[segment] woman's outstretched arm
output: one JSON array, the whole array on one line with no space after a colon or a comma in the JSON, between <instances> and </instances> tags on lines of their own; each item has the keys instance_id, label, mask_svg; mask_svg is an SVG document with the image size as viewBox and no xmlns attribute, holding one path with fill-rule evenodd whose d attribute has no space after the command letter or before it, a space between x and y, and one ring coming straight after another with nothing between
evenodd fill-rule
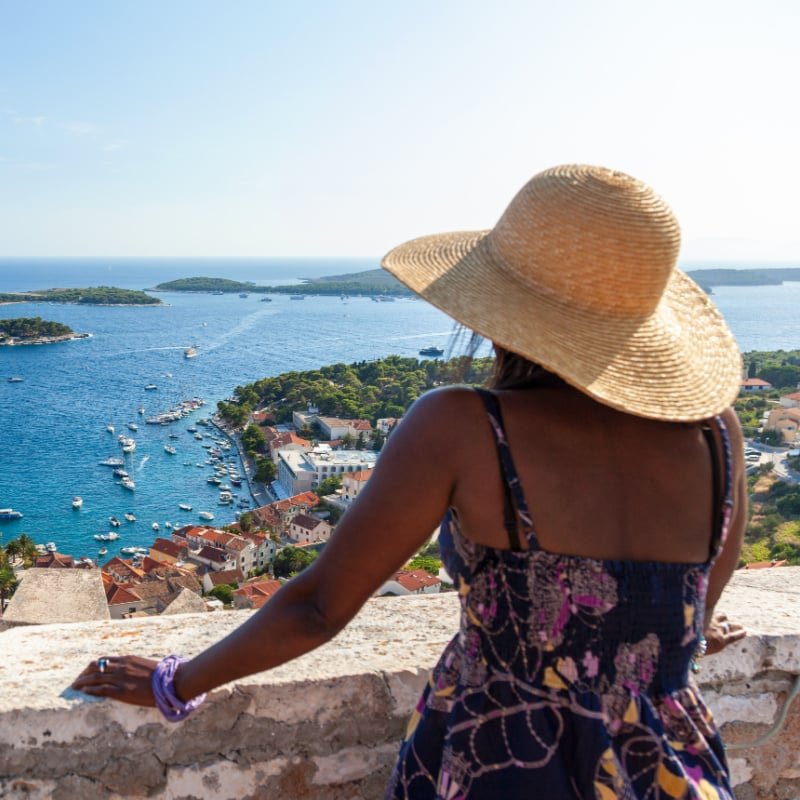
<instances>
[{"instance_id":1,"label":"woman's outstretched arm","mask_svg":"<svg viewBox=\"0 0 800 800\"><path fill-rule=\"evenodd\" d=\"M178 669L174 686L177 696L184 701L230 681L283 664L325 643L347 624L371 595L395 571L400 568L434 531L449 503L455 482L457 455L454 439L466 390L450 389L431 392L417 401L388 441L369 482L340 522L320 557L307 569L287 584L259 611L235 631ZM113 657L104 673L92 661L72 686L88 694L110 697L139 705L155 705L150 684L155 662L135 656Z\"/></svg>"}]
</instances>

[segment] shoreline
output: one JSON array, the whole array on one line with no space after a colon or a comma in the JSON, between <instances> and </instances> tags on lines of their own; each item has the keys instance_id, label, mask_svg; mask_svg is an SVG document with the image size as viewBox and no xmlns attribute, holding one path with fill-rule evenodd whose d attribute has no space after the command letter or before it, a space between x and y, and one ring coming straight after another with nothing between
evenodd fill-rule
<instances>
[{"instance_id":1,"label":"shoreline","mask_svg":"<svg viewBox=\"0 0 800 800\"><path fill-rule=\"evenodd\" d=\"M75 340L92 338L92 333L73 333L62 336L50 337L39 337L23 340L12 338L9 340L0 340L0 346L12 347L15 346L30 346L52 344Z\"/></svg>"}]
</instances>

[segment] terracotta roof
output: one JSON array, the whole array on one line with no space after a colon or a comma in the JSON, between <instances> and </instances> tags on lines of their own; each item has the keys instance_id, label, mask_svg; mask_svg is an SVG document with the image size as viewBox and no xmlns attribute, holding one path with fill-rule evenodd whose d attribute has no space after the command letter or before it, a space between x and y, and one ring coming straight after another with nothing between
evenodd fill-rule
<instances>
[{"instance_id":1,"label":"terracotta roof","mask_svg":"<svg viewBox=\"0 0 800 800\"><path fill-rule=\"evenodd\" d=\"M776 561L753 562L746 564L744 568L749 570L788 566L788 560L774 560Z\"/></svg>"},{"instance_id":2,"label":"terracotta roof","mask_svg":"<svg viewBox=\"0 0 800 800\"><path fill-rule=\"evenodd\" d=\"M144 572L134 567L130 561L117 557L113 557L101 568L103 572L108 574L114 577L132 580L136 582L140 581L144 576Z\"/></svg>"},{"instance_id":3,"label":"terracotta roof","mask_svg":"<svg viewBox=\"0 0 800 800\"><path fill-rule=\"evenodd\" d=\"M406 589L412 592L427 587L442 583L439 579L431 575L423 569L417 569L415 570L400 570L390 579L394 580Z\"/></svg>"},{"instance_id":4,"label":"terracotta roof","mask_svg":"<svg viewBox=\"0 0 800 800\"><path fill-rule=\"evenodd\" d=\"M170 540L161 538L157 538L150 548L150 550L165 554L175 558L179 558L184 549L184 547Z\"/></svg>"},{"instance_id":5,"label":"terracotta roof","mask_svg":"<svg viewBox=\"0 0 800 800\"><path fill-rule=\"evenodd\" d=\"M363 482L367 481L370 477L373 471L372 469L365 469L357 471L350 473L343 473L343 480L352 480L358 482Z\"/></svg>"},{"instance_id":6,"label":"terracotta roof","mask_svg":"<svg viewBox=\"0 0 800 800\"><path fill-rule=\"evenodd\" d=\"M206 545L197 553L197 557L211 561L215 563L223 563L227 561L228 557L224 550L214 547L210 545Z\"/></svg>"},{"instance_id":7,"label":"terracotta roof","mask_svg":"<svg viewBox=\"0 0 800 800\"><path fill-rule=\"evenodd\" d=\"M120 605L141 602L143 598L135 591L129 588L124 587L114 583L106 592L107 601L109 605Z\"/></svg>"},{"instance_id":8,"label":"terracotta roof","mask_svg":"<svg viewBox=\"0 0 800 800\"><path fill-rule=\"evenodd\" d=\"M300 513L293 518L291 524L299 526L311 531L312 531L323 522L323 520L306 514Z\"/></svg>"},{"instance_id":9,"label":"terracotta roof","mask_svg":"<svg viewBox=\"0 0 800 800\"><path fill-rule=\"evenodd\" d=\"M794 392L796 393L792 393L785 395L782 396L781 399L789 399L795 401L800 401L800 392Z\"/></svg>"},{"instance_id":10,"label":"terracotta roof","mask_svg":"<svg viewBox=\"0 0 800 800\"><path fill-rule=\"evenodd\" d=\"M253 608L259 608L266 602L283 586L279 580L268 579L253 583L248 583L233 592L233 594L239 596L247 598L250 606Z\"/></svg>"},{"instance_id":11,"label":"terracotta roof","mask_svg":"<svg viewBox=\"0 0 800 800\"><path fill-rule=\"evenodd\" d=\"M237 585L243 581L244 577L242 573L239 569L232 569L216 572L209 572L208 577L213 586L219 586L217 585L236 583Z\"/></svg>"},{"instance_id":12,"label":"terracotta roof","mask_svg":"<svg viewBox=\"0 0 800 800\"><path fill-rule=\"evenodd\" d=\"M352 420L350 427L358 431L371 431L372 429L371 423L368 420L361 419L357 420Z\"/></svg>"},{"instance_id":13,"label":"terracotta roof","mask_svg":"<svg viewBox=\"0 0 800 800\"><path fill-rule=\"evenodd\" d=\"M742 381L742 387L753 386L767 386L771 388L772 384L768 382L758 378L748 378Z\"/></svg>"},{"instance_id":14,"label":"terracotta roof","mask_svg":"<svg viewBox=\"0 0 800 800\"><path fill-rule=\"evenodd\" d=\"M34 563L34 567L41 568L72 568L75 566L73 556L56 553L48 553L44 555L37 557Z\"/></svg>"}]
</instances>

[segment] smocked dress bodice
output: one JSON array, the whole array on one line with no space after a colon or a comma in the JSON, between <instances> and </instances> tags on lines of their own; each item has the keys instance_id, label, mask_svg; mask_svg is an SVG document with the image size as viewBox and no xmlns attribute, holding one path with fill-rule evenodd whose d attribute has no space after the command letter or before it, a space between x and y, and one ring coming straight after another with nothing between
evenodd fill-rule
<instances>
[{"instance_id":1,"label":"smocked dress bodice","mask_svg":"<svg viewBox=\"0 0 800 800\"><path fill-rule=\"evenodd\" d=\"M690 666L702 633L708 571L727 534L732 504L730 447L723 421L717 419L723 454L716 529L709 560L698 564L601 560L549 552L540 547L505 437L500 408L493 394L481 392L495 437L505 488L504 522L513 546L509 549L488 548L462 536L454 509L445 516L439 535L442 557L458 591L461 604L461 628L442 655L413 714L385 798L428 799L614 798L660 800L678 798L733 799L721 741L706 706L689 680ZM517 526L522 530L527 549L518 541Z\"/></svg>"}]
</instances>

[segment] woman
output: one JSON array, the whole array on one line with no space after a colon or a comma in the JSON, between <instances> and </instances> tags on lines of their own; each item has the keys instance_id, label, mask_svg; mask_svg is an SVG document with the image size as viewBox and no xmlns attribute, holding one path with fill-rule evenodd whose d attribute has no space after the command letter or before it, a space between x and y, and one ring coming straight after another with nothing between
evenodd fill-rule
<instances>
[{"instance_id":1,"label":"woman","mask_svg":"<svg viewBox=\"0 0 800 800\"><path fill-rule=\"evenodd\" d=\"M624 174L596 167L566 166L540 173L524 186L492 231L425 236L388 253L382 264L413 290L495 344L497 363L491 392L452 387L428 393L417 401L386 446L371 481L339 525L321 557L230 636L188 662L153 662L132 656L91 663L74 685L87 693L160 708L176 719L189 712L184 703L222 684L280 664L326 642L348 622L386 577L405 563L444 516L440 538L446 565L456 581L462 605L462 628L444 652L412 718L386 796L412 798L732 798L724 752L710 716L687 676L715 604L737 561L746 512L741 432L730 406L738 391L742 365L732 336L705 294L676 268L679 228L666 204L646 186Z\"/></svg>"}]
</instances>

